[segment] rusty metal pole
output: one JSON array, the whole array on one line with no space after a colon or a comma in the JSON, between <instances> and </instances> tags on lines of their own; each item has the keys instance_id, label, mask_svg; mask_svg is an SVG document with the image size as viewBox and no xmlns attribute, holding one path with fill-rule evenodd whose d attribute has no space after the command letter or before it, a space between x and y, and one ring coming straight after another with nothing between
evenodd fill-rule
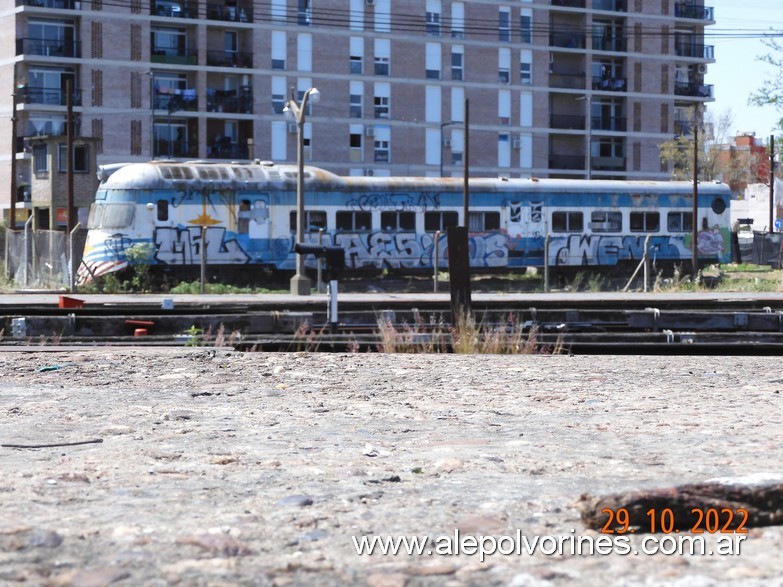
<instances>
[{"instance_id":1,"label":"rusty metal pole","mask_svg":"<svg viewBox=\"0 0 783 587\"><path fill-rule=\"evenodd\" d=\"M73 87L71 78L66 78L66 104L67 108L66 127L66 164L67 168L66 173L67 188L66 197L67 216L66 227L66 234L71 234L76 223L76 215L74 201L73 155L74 144L73 113ZM49 229L54 230L54 225Z\"/></svg>"},{"instance_id":2,"label":"rusty metal pole","mask_svg":"<svg viewBox=\"0 0 783 587\"><path fill-rule=\"evenodd\" d=\"M697 204L698 196L698 124L694 128L694 142L693 146L694 150L693 161L693 191L692 220L693 237L692 246L692 275L695 283L698 272L698 250L697 246L698 232L698 208Z\"/></svg>"}]
</instances>

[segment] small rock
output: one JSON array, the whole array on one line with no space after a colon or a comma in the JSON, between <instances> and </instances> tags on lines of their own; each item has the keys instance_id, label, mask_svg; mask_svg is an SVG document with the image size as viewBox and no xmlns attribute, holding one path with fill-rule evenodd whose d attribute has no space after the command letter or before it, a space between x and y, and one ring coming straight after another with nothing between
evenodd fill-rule
<instances>
[{"instance_id":1,"label":"small rock","mask_svg":"<svg viewBox=\"0 0 783 587\"><path fill-rule=\"evenodd\" d=\"M288 506L303 507L312 505L314 502L312 498L308 496L304 495L289 495L279 500L274 504L277 506Z\"/></svg>"}]
</instances>

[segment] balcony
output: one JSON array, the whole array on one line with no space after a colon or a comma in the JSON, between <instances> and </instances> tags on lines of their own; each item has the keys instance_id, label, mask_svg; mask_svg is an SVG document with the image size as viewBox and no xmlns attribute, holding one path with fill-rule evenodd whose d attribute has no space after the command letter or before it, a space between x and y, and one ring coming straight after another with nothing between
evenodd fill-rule
<instances>
[{"instance_id":1,"label":"balcony","mask_svg":"<svg viewBox=\"0 0 783 587\"><path fill-rule=\"evenodd\" d=\"M626 52L627 48L627 39L623 38L613 38L593 37L592 44L592 48L597 51L618 52Z\"/></svg>"},{"instance_id":2,"label":"balcony","mask_svg":"<svg viewBox=\"0 0 783 587\"><path fill-rule=\"evenodd\" d=\"M675 43L675 52L678 57L684 57L714 60L714 46L708 45L684 43Z\"/></svg>"},{"instance_id":3,"label":"balcony","mask_svg":"<svg viewBox=\"0 0 783 587\"><path fill-rule=\"evenodd\" d=\"M684 18L705 21L714 21L714 7L700 6L685 2L679 2L675 4L675 18Z\"/></svg>"},{"instance_id":4,"label":"balcony","mask_svg":"<svg viewBox=\"0 0 783 587\"><path fill-rule=\"evenodd\" d=\"M708 85L691 82L675 82L674 89L674 93L679 96L688 96L704 98L713 98L713 85Z\"/></svg>"},{"instance_id":5,"label":"balcony","mask_svg":"<svg viewBox=\"0 0 783 587\"><path fill-rule=\"evenodd\" d=\"M570 89L585 89L585 73L577 74L552 72L550 75L550 87Z\"/></svg>"},{"instance_id":6,"label":"balcony","mask_svg":"<svg viewBox=\"0 0 783 587\"><path fill-rule=\"evenodd\" d=\"M577 30L569 31L562 28L561 31L550 33L549 45L553 47L558 47L572 49L584 49L585 45L586 35L581 31Z\"/></svg>"},{"instance_id":7,"label":"balcony","mask_svg":"<svg viewBox=\"0 0 783 587\"><path fill-rule=\"evenodd\" d=\"M593 0L593 10L600 10L618 12L627 12L627 0Z\"/></svg>"},{"instance_id":8,"label":"balcony","mask_svg":"<svg viewBox=\"0 0 783 587\"><path fill-rule=\"evenodd\" d=\"M627 88L627 79L623 77L612 77L606 76L600 77L595 75L592 79L592 88L595 90L617 92L625 92Z\"/></svg>"},{"instance_id":9,"label":"balcony","mask_svg":"<svg viewBox=\"0 0 783 587\"><path fill-rule=\"evenodd\" d=\"M154 93L153 106L154 110L165 109L172 113L178 111L198 111L198 101L195 89L178 90L174 90L167 88L157 88Z\"/></svg>"},{"instance_id":10,"label":"balcony","mask_svg":"<svg viewBox=\"0 0 783 587\"><path fill-rule=\"evenodd\" d=\"M209 50L207 53L207 66L224 67L249 68L253 68L253 54L250 52L239 52L220 50Z\"/></svg>"},{"instance_id":11,"label":"balcony","mask_svg":"<svg viewBox=\"0 0 783 587\"><path fill-rule=\"evenodd\" d=\"M81 48L80 43L73 41L69 42L46 39L32 38L22 38L16 40L16 54L21 55L26 54L53 57L58 57L81 58Z\"/></svg>"},{"instance_id":12,"label":"balcony","mask_svg":"<svg viewBox=\"0 0 783 587\"><path fill-rule=\"evenodd\" d=\"M193 49L174 49L163 47L153 47L152 51L151 60L154 63L159 63L183 65L197 65L197 51Z\"/></svg>"},{"instance_id":13,"label":"balcony","mask_svg":"<svg viewBox=\"0 0 783 587\"><path fill-rule=\"evenodd\" d=\"M220 137L215 140L213 144L208 147L208 157L216 159L228 159L233 160L248 159L248 146L232 142L230 137Z\"/></svg>"},{"instance_id":14,"label":"balcony","mask_svg":"<svg viewBox=\"0 0 783 587\"><path fill-rule=\"evenodd\" d=\"M78 0L16 0L16 6L26 6L57 9L76 10L81 10L81 2Z\"/></svg>"},{"instance_id":15,"label":"balcony","mask_svg":"<svg viewBox=\"0 0 783 587\"><path fill-rule=\"evenodd\" d=\"M574 115L552 114L550 116L550 128L564 130L584 130L586 118L584 115Z\"/></svg>"},{"instance_id":16,"label":"balcony","mask_svg":"<svg viewBox=\"0 0 783 587\"><path fill-rule=\"evenodd\" d=\"M585 0L552 0L552 6L574 8L585 8Z\"/></svg>"},{"instance_id":17,"label":"balcony","mask_svg":"<svg viewBox=\"0 0 783 587\"><path fill-rule=\"evenodd\" d=\"M584 170L586 166L585 161L585 157L581 155L560 155L553 153L549 153L549 168L556 170Z\"/></svg>"},{"instance_id":18,"label":"balcony","mask_svg":"<svg viewBox=\"0 0 783 587\"><path fill-rule=\"evenodd\" d=\"M157 0L151 4L151 15L172 18L198 18L198 6L191 6L184 2L177 2L169 0Z\"/></svg>"},{"instance_id":19,"label":"balcony","mask_svg":"<svg viewBox=\"0 0 783 587\"><path fill-rule=\"evenodd\" d=\"M626 123L627 119L624 117L594 116L591 119L591 130L606 131L625 132L627 127Z\"/></svg>"},{"instance_id":20,"label":"balcony","mask_svg":"<svg viewBox=\"0 0 783 587\"><path fill-rule=\"evenodd\" d=\"M238 90L207 89L207 111L212 112L237 113L253 114L253 98L250 86L244 86Z\"/></svg>"},{"instance_id":21,"label":"balcony","mask_svg":"<svg viewBox=\"0 0 783 587\"><path fill-rule=\"evenodd\" d=\"M64 88L56 87L52 88L30 87L28 86L25 91L23 99L25 103L32 104L39 104L63 106L67 106L67 95ZM73 90L73 106L82 106L82 97L81 90Z\"/></svg>"},{"instance_id":22,"label":"balcony","mask_svg":"<svg viewBox=\"0 0 783 587\"><path fill-rule=\"evenodd\" d=\"M253 22L253 12L252 3L246 5L232 6L221 4L207 4L206 9L207 19L211 20L235 22L249 23Z\"/></svg>"}]
</instances>

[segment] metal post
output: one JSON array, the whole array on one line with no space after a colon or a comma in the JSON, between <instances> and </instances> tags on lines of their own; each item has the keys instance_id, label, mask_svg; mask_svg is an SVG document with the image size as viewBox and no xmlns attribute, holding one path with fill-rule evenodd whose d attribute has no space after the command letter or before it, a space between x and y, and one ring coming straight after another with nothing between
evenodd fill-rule
<instances>
[{"instance_id":1,"label":"metal post","mask_svg":"<svg viewBox=\"0 0 783 587\"><path fill-rule=\"evenodd\" d=\"M335 334L337 333L338 325L338 280L330 280L329 285L329 311L330 333Z\"/></svg>"},{"instance_id":2,"label":"metal post","mask_svg":"<svg viewBox=\"0 0 783 587\"><path fill-rule=\"evenodd\" d=\"M643 259L644 267L644 280L643 291L647 294L649 286L650 266L650 260L649 249L650 235L645 236L644 249Z\"/></svg>"},{"instance_id":3,"label":"metal post","mask_svg":"<svg viewBox=\"0 0 783 587\"><path fill-rule=\"evenodd\" d=\"M206 238L207 228L206 224L201 226L200 267L200 293L205 294L207 255L207 247Z\"/></svg>"},{"instance_id":4,"label":"metal post","mask_svg":"<svg viewBox=\"0 0 783 587\"><path fill-rule=\"evenodd\" d=\"M769 226L770 233L774 232L774 157L775 139L774 135L770 135L770 147L769 151L770 155L769 186Z\"/></svg>"},{"instance_id":5,"label":"metal post","mask_svg":"<svg viewBox=\"0 0 783 587\"><path fill-rule=\"evenodd\" d=\"M16 209L17 187L17 180L16 176L17 170L16 161L17 143L17 95L15 86L15 90L12 94L11 140L12 144L11 155L10 201L9 218L9 230L16 230Z\"/></svg>"},{"instance_id":6,"label":"metal post","mask_svg":"<svg viewBox=\"0 0 783 587\"><path fill-rule=\"evenodd\" d=\"M544 249L544 292L548 294L549 290L549 256L550 242L551 236L548 232L545 238Z\"/></svg>"},{"instance_id":7,"label":"metal post","mask_svg":"<svg viewBox=\"0 0 783 587\"><path fill-rule=\"evenodd\" d=\"M694 142L693 146L694 150L693 161L693 183L692 196L693 200L692 207L692 232L693 236L692 249L692 275L695 283L698 272L698 251L697 247L698 231L698 150L698 125L694 125Z\"/></svg>"},{"instance_id":8,"label":"metal post","mask_svg":"<svg viewBox=\"0 0 783 587\"><path fill-rule=\"evenodd\" d=\"M73 156L74 142L73 88L71 79L66 77L66 103L67 107L66 128L66 150L67 148L66 163L67 168L66 172L67 190L66 195L67 199L66 210L67 215L66 226L66 233L70 235L76 223L76 214L74 200ZM50 229L55 231L55 226L51 226Z\"/></svg>"},{"instance_id":9,"label":"metal post","mask_svg":"<svg viewBox=\"0 0 783 587\"><path fill-rule=\"evenodd\" d=\"M80 227L80 223L77 223L69 234L68 237L68 246L69 250L68 263L69 285L69 290L72 294L76 292L75 276L76 270L74 263L74 238Z\"/></svg>"},{"instance_id":10,"label":"metal post","mask_svg":"<svg viewBox=\"0 0 783 587\"><path fill-rule=\"evenodd\" d=\"M440 230L437 230L434 235L433 250L433 289L434 293L438 293L438 283L439 261L439 240L441 232Z\"/></svg>"},{"instance_id":11,"label":"metal post","mask_svg":"<svg viewBox=\"0 0 783 587\"><path fill-rule=\"evenodd\" d=\"M304 93L301 104L297 104L293 99L289 100L284 111L293 114L297 125L297 189L296 196L297 222L296 243L304 244L305 222L304 193L304 128L308 98L312 97L313 102L317 101L320 95L316 88L310 88ZM310 295L310 281L305 274L305 258L303 254L297 252L296 263L296 274L291 278L290 289L292 295Z\"/></svg>"},{"instance_id":12,"label":"metal post","mask_svg":"<svg viewBox=\"0 0 783 587\"><path fill-rule=\"evenodd\" d=\"M323 260L321 256L316 256L317 272L317 280L316 289L319 294L322 293L322 284ZM319 246L323 246L323 228L319 228L318 237L318 242Z\"/></svg>"},{"instance_id":13,"label":"metal post","mask_svg":"<svg viewBox=\"0 0 783 587\"><path fill-rule=\"evenodd\" d=\"M464 226L469 230L469 222L468 218L469 210L469 153L469 100L465 98L464 109L464 138L465 142L464 147L464 165L463 188L463 218Z\"/></svg>"},{"instance_id":14,"label":"metal post","mask_svg":"<svg viewBox=\"0 0 783 587\"><path fill-rule=\"evenodd\" d=\"M24 266L23 277L24 275L23 283L26 288L29 284L29 268L30 258L29 260L30 253L29 249L30 243L29 241L30 225L34 218L32 214L25 223L24 228Z\"/></svg>"}]
</instances>

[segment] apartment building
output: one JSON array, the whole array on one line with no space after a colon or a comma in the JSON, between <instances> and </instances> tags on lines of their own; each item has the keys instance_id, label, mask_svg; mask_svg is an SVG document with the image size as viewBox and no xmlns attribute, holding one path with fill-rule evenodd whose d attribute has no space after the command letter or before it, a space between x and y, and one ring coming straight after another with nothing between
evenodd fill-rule
<instances>
[{"instance_id":1,"label":"apartment building","mask_svg":"<svg viewBox=\"0 0 783 587\"><path fill-rule=\"evenodd\" d=\"M155 159L254 159L294 162L297 156L297 126L284 115L288 99L300 100L308 88L318 88L321 100L308 104L304 127L305 162L345 175L463 176L466 141L470 140L470 176L668 179L658 155L658 143L689 130L703 103L713 99L711 86L705 83L706 66L714 60L712 48L704 45L704 27L714 24L713 11L698 0L474 0L264 0L16 0L3 2L0 64L7 91L0 92L2 136L15 137L0 146L0 195L7 209L12 191L17 189L21 209L31 208L24 200L36 178L64 172L66 121L73 120L73 174L94 174L93 165ZM29 141L34 137L61 137L56 154L51 140ZM80 192L78 207L83 209L91 194Z\"/></svg>"}]
</instances>

